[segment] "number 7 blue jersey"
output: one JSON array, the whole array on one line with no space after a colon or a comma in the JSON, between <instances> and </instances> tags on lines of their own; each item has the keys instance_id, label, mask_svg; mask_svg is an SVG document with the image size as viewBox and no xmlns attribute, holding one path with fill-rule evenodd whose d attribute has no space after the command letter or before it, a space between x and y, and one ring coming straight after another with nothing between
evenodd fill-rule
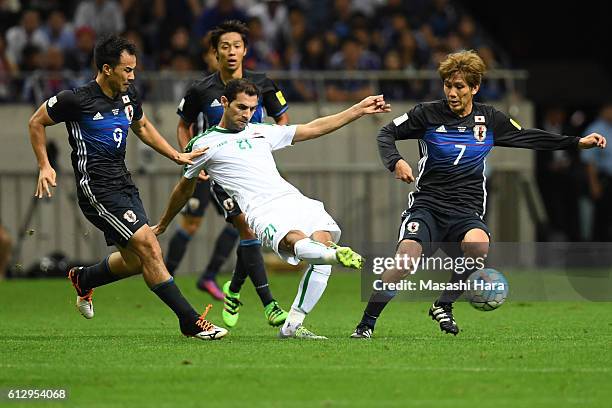
<instances>
[{"instance_id":1,"label":"number 7 blue jersey","mask_svg":"<svg viewBox=\"0 0 612 408\"><path fill-rule=\"evenodd\" d=\"M481 217L485 214L486 200L486 157L494 146L516 147L543 150L565 149L577 145L578 137L558 135L536 129L522 129L520 125L503 113L488 105L475 103L471 113L464 117L460 117L451 111L445 100L419 104L409 112L398 117L381 129L377 137L379 152L386 168L393 172L396 164L402 158L395 145L396 140L418 139L420 158L418 164L414 191L409 194L408 208L427 208L446 213L475 214Z\"/></svg>"}]
</instances>

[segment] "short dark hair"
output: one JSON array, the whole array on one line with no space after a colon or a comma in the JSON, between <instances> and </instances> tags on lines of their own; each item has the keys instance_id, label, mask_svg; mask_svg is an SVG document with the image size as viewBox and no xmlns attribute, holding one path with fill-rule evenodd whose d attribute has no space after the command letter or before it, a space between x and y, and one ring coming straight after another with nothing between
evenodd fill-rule
<instances>
[{"instance_id":1,"label":"short dark hair","mask_svg":"<svg viewBox=\"0 0 612 408\"><path fill-rule=\"evenodd\" d=\"M240 34L245 47L247 47L248 43L248 37L249 31L246 25L242 22L238 20L229 20L220 24L211 31L211 44L213 49L217 50L221 36L225 34L234 32Z\"/></svg>"},{"instance_id":2,"label":"short dark hair","mask_svg":"<svg viewBox=\"0 0 612 408\"><path fill-rule=\"evenodd\" d=\"M236 99L236 96L240 93L244 93L250 96L257 96L259 100L260 90L254 83L247 79L243 78L239 78L228 81L224 89L223 95L227 98L229 103Z\"/></svg>"},{"instance_id":3,"label":"short dark hair","mask_svg":"<svg viewBox=\"0 0 612 408\"><path fill-rule=\"evenodd\" d=\"M99 72L101 72L104 65L107 64L112 68L116 67L119 64L121 52L125 51L131 55L136 55L136 48L134 44L122 37L115 35L110 35L99 40L95 46L94 55L95 64Z\"/></svg>"}]
</instances>

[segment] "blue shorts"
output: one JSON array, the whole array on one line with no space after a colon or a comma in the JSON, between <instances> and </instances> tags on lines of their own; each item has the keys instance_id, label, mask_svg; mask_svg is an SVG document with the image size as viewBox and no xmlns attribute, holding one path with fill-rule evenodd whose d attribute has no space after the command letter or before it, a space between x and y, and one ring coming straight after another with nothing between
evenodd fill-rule
<instances>
[{"instance_id":1,"label":"blue shorts","mask_svg":"<svg viewBox=\"0 0 612 408\"><path fill-rule=\"evenodd\" d=\"M408 209L403 212L400 228L398 242L408 239L422 243L423 251L426 256L432 255L438 248L442 247L446 251L455 252L460 251L460 243L463 239L468 231L475 228L483 230L490 237L490 232L487 226L477 214L472 215L457 213L449 214L441 213L434 210L423 208L418 208L414 209Z\"/></svg>"},{"instance_id":2,"label":"blue shorts","mask_svg":"<svg viewBox=\"0 0 612 408\"><path fill-rule=\"evenodd\" d=\"M80 188L78 190L79 206L87 219L104 233L107 245L118 245L124 248L134 233L144 225L149 222L137 189L134 185L124 185L110 191L97 191L92 187L87 187L86 191Z\"/></svg>"},{"instance_id":3,"label":"blue shorts","mask_svg":"<svg viewBox=\"0 0 612 408\"><path fill-rule=\"evenodd\" d=\"M229 223L231 223L232 218L241 214L242 212L239 206L231 196L218 184L212 181L210 187L210 194L212 197L216 208L219 213L224 216L225 220Z\"/></svg>"}]
</instances>

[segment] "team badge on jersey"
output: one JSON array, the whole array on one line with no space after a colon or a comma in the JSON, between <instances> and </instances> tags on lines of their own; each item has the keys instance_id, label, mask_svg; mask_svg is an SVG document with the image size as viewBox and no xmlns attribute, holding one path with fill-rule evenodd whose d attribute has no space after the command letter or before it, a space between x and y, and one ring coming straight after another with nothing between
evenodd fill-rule
<instances>
[{"instance_id":1,"label":"team badge on jersey","mask_svg":"<svg viewBox=\"0 0 612 408\"><path fill-rule=\"evenodd\" d=\"M228 212L233 210L235 206L234 201L232 198L227 198L227 199L223 201L223 206L226 211L228 211Z\"/></svg>"},{"instance_id":2,"label":"team badge on jersey","mask_svg":"<svg viewBox=\"0 0 612 408\"><path fill-rule=\"evenodd\" d=\"M474 138L480 143L484 142L484 141L486 137L486 133L487 129L485 125L475 125L473 129L474 134Z\"/></svg>"},{"instance_id":3,"label":"team badge on jersey","mask_svg":"<svg viewBox=\"0 0 612 408\"><path fill-rule=\"evenodd\" d=\"M413 222L415 221L408 223L407 228L408 232L414 234L419 230L420 224L417 222Z\"/></svg>"},{"instance_id":4,"label":"team badge on jersey","mask_svg":"<svg viewBox=\"0 0 612 408\"><path fill-rule=\"evenodd\" d=\"M125 113L126 116L130 124L132 123L133 115L134 112L133 109L132 105L126 105L124 109Z\"/></svg>"},{"instance_id":5,"label":"team badge on jersey","mask_svg":"<svg viewBox=\"0 0 612 408\"><path fill-rule=\"evenodd\" d=\"M133 223L137 222L137 217L133 211L131 210L129 210L124 213L123 218L128 221L128 222Z\"/></svg>"}]
</instances>

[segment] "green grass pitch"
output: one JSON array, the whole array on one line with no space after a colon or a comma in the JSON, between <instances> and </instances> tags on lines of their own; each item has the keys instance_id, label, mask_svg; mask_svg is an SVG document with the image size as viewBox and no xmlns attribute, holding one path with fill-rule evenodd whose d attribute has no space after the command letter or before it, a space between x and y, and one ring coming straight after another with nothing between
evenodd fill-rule
<instances>
[{"instance_id":1,"label":"green grass pitch","mask_svg":"<svg viewBox=\"0 0 612 408\"><path fill-rule=\"evenodd\" d=\"M331 339L319 342L276 339L277 330L266 325L261 306L249 281L243 292L244 305L239 325L222 341L205 342L180 336L174 316L146 287L140 277L97 289L94 298L96 317L88 322L74 308L74 292L67 280L7 281L0 283L0 387L5 395L9 388L67 388L70 396L65 402L14 402L0 395L0 406L151 407L261 406L270 407L497 407L611 407L612 401L612 322L609 303L509 303L492 312L482 313L463 303L456 307L456 318L463 331L456 337L442 334L426 314L429 303L393 302L383 314L372 341L348 339L365 305L359 301L359 275L339 272L333 274L324 297L307 321L307 327ZM272 289L285 308L292 302L300 276L277 274L271 276ZM186 296L201 310L210 298L195 289L193 276L177 279ZM221 324L221 303L216 303L210 320Z\"/></svg>"}]
</instances>

